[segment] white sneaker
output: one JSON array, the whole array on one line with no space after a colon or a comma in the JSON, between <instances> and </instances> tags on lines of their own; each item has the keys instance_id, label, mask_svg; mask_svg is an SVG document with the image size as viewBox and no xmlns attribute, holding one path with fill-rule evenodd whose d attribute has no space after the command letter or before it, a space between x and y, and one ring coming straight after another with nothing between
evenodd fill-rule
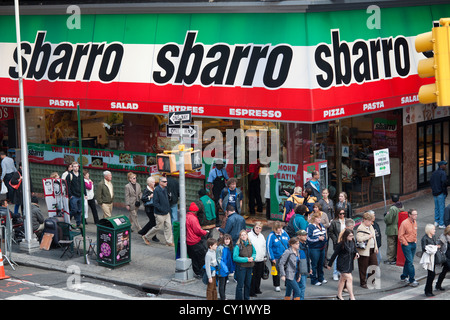
<instances>
[{"instance_id":1,"label":"white sneaker","mask_svg":"<svg viewBox=\"0 0 450 320\"><path fill-rule=\"evenodd\" d=\"M276 288L275 286L275 291L278 292L282 291L281 290L279 286L277 286Z\"/></svg>"},{"instance_id":2,"label":"white sneaker","mask_svg":"<svg viewBox=\"0 0 450 320\"><path fill-rule=\"evenodd\" d=\"M323 284L320 282L315 283L316 286L321 286Z\"/></svg>"},{"instance_id":3,"label":"white sneaker","mask_svg":"<svg viewBox=\"0 0 450 320\"><path fill-rule=\"evenodd\" d=\"M439 223L438 225L438 222L434 222L434 226L437 227L438 227Z\"/></svg>"},{"instance_id":4,"label":"white sneaker","mask_svg":"<svg viewBox=\"0 0 450 320\"><path fill-rule=\"evenodd\" d=\"M324 279L321 283L324 284L326 284L328 281Z\"/></svg>"},{"instance_id":5,"label":"white sneaker","mask_svg":"<svg viewBox=\"0 0 450 320\"><path fill-rule=\"evenodd\" d=\"M333 276L333 280L336 281L340 280L339 279L339 275L338 274L334 274Z\"/></svg>"},{"instance_id":6,"label":"white sneaker","mask_svg":"<svg viewBox=\"0 0 450 320\"><path fill-rule=\"evenodd\" d=\"M445 225L439 225L439 229L445 229L446 228Z\"/></svg>"}]
</instances>

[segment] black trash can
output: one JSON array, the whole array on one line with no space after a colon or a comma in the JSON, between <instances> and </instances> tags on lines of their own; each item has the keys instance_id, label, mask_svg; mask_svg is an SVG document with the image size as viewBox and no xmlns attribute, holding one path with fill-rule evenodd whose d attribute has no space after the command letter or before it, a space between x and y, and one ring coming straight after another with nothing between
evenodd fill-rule
<instances>
[{"instance_id":1,"label":"black trash can","mask_svg":"<svg viewBox=\"0 0 450 320\"><path fill-rule=\"evenodd\" d=\"M127 216L122 215L101 219L97 225L97 248L98 252L97 257L97 262L101 265L113 268L130 262L131 258L131 224Z\"/></svg>"}]
</instances>

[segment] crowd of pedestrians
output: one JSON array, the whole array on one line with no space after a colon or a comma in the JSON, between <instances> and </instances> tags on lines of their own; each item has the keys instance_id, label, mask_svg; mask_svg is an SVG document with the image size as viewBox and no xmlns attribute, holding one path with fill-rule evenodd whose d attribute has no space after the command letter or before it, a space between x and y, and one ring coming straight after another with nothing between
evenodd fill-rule
<instances>
[{"instance_id":1,"label":"crowd of pedestrians","mask_svg":"<svg viewBox=\"0 0 450 320\"><path fill-rule=\"evenodd\" d=\"M206 299L226 299L226 286L231 281L236 281L235 300L247 300L261 294L261 282L271 277L274 290L281 293L282 282L285 288L284 299L304 300L308 279L311 286L321 286L327 283L324 274L324 267L333 270L333 280L339 281L336 299L342 300L344 291L348 292L350 300L354 300L353 279L354 264L358 266L359 286L366 289L374 285L372 276L381 262L381 234L373 211L365 212L356 226L350 203L345 192L341 192L336 203L330 198L328 189L320 187L318 171L313 173L313 178L304 188L297 186L285 202L283 221L273 221L271 232L265 237L262 232L263 223L257 222L249 229L242 214L243 195L234 178L229 178L219 165L210 180L215 186L212 196L199 189L199 199L186 208L186 234L187 252L192 261L193 272L196 278L206 278ZM450 226L445 227L443 235L436 239L436 228L441 228L440 214L436 213L436 222L427 226L419 249L417 235L418 210L410 209L407 213L407 218L399 225L399 215L407 212L398 196L392 196L393 204L383 218L386 228L386 264L396 264L398 241L405 258L404 266L399 279L414 287L418 285L413 262L416 252L421 258L421 263L428 271L425 294L432 297L437 265L443 267L435 286L435 290L444 290L442 283L450 267ZM131 172L127 174L128 182L124 187L125 205L133 231L137 232L146 245L160 242L156 234L163 231L165 244L172 247L176 245L173 224L178 221L178 208L179 186L177 180L165 175L156 181L154 177L147 177L145 188L136 181L136 174ZM96 203L100 206L104 218L112 216L115 191L111 172L103 171L103 179L96 184L90 179L88 170L83 170L83 178L80 174L79 163L73 162L62 175L67 183L71 216L79 227L81 223L81 201L85 201L86 215L89 206L96 224L99 220ZM42 231L43 220L38 214L39 209L35 196L32 201L36 217L33 227ZM138 220L138 210L142 204L149 221L142 227ZM218 239L212 239L211 232L202 228L209 223L216 224L216 229L219 233ZM16 183L17 177L21 178L20 171L4 178ZM218 219L220 210L224 213L222 221ZM12 196L20 191L8 189ZM59 178L59 174L53 173L52 178ZM219 184L223 189L217 190Z\"/></svg>"}]
</instances>

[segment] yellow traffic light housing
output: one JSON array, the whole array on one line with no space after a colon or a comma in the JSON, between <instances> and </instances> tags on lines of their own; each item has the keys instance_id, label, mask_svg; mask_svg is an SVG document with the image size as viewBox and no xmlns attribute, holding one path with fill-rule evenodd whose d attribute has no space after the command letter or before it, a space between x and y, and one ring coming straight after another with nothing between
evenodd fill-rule
<instances>
[{"instance_id":1,"label":"yellow traffic light housing","mask_svg":"<svg viewBox=\"0 0 450 320\"><path fill-rule=\"evenodd\" d=\"M416 52L427 52L433 49L434 57L419 61L418 68L418 75L422 78L435 77L435 83L422 86L419 90L419 101L424 104L432 103L436 102L438 106L450 106L450 22L450 18L444 18L440 19L440 26L432 28L432 31L417 36L415 42Z\"/></svg>"},{"instance_id":2,"label":"yellow traffic light housing","mask_svg":"<svg viewBox=\"0 0 450 320\"><path fill-rule=\"evenodd\" d=\"M160 173L172 173L177 171L176 160L176 158L174 154L157 154L156 158L157 162L157 168Z\"/></svg>"},{"instance_id":3,"label":"yellow traffic light housing","mask_svg":"<svg viewBox=\"0 0 450 320\"><path fill-rule=\"evenodd\" d=\"M189 151L184 153L184 159L185 169L186 171L190 171L197 170L202 168L202 158L200 149L195 151Z\"/></svg>"}]
</instances>

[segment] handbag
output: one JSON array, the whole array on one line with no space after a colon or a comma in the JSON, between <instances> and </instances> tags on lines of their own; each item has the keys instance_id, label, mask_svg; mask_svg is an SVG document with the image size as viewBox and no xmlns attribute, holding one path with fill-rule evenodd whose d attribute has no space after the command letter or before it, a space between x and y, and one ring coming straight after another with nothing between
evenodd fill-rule
<instances>
[{"instance_id":1,"label":"handbag","mask_svg":"<svg viewBox=\"0 0 450 320\"><path fill-rule=\"evenodd\" d=\"M309 270L308 269L306 255L304 251L305 250L299 250L299 273L302 275L307 275Z\"/></svg>"},{"instance_id":2,"label":"handbag","mask_svg":"<svg viewBox=\"0 0 450 320\"><path fill-rule=\"evenodd\" d=\"M436 251L435 258L435 264L440 264L438 265L442 264L446 262L446 257L444 253L439 249Z\"/></svg>"},{"instance_id":3,"label":"handbag","mask_svg":"<svg viewBox=\"0 0 450 320\"><path fill-rule=\"evenodd\" d=\"M357 241L356 244L356 248L363 249L365 249L367 245L368 241L368 240L364 241ZM364 231L356 231L359 232L368 234L370 234Z\"/></svg>"},{"instance_id":4,"label":"handbag","mask_svg":"<svg viewBox=\"0 0 450 320\"><path fill-rule=\"evenodd\" d=\"M263 280L265 280L269 279L270 271L266 263L264 263L264 269L262 277Z\"/></svg>"}]
</instances>

